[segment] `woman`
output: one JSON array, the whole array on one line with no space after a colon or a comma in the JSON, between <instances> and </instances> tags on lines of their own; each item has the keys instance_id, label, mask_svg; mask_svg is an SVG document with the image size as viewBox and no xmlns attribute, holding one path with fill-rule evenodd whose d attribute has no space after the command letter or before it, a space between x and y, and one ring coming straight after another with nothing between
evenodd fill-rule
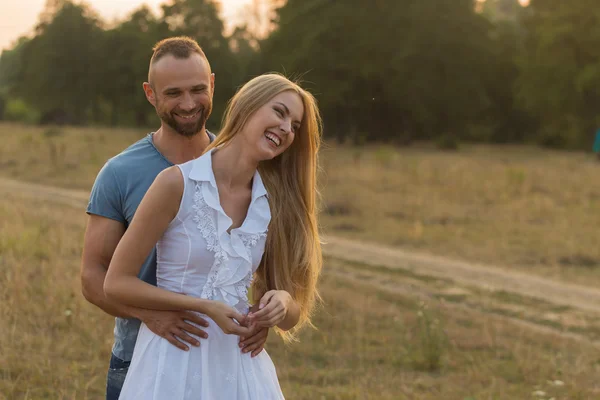
<instances>
[{"instance_id":1,"label":"woman","mask_svg":"<svg viewBox=\"0 0 600 400\"><path fill-rule=\"evenodd\" d=\"M254 357L240 351L238 341L260 327L274 327L287 340L293 339L298 328L310 322L311 313L318 297L316 286L322 263L316 216L316 169L321 130L320 116L314 98L296 84L279 75L267 74L253 79L241 88L228 105L220 134L201 157L184 164L169 168L158 175L140 205L132 222L115 251L104 285L106 295L113 300L137 307L168 310L190 310L203 314L209 321L208 336L199 347L182 352L142 325L120 399L189 399L266 400L283 398L273 363L265 351ZM136 278L144 259L157 242L157 288ZM250 309L247 293L251 283L255 305Z\"/></svg>"}]
</instances>

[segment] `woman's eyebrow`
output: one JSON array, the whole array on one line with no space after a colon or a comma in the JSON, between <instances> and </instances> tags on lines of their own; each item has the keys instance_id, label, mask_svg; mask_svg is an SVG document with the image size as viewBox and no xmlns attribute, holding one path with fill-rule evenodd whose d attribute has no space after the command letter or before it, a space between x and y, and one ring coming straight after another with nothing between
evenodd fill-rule
<instances>
[{"instance_id":1,"label":"woman's eyebrow","mask_svg":"<svg viewBox=\"0 0 600 400\"><path fill-rule=\"evenodd\" d=\"M284 107L285 110L288 115L290 114L290 112L288 108L284 103L278 102L276 103L279 104Z\"/></svg>"},{"instance_id":2,"label":"woman's eyebrow","mask_svg":"<svg viewBox=\"0 0 600 400\"><path fill-rule=\"evenodd\" d=\"M285 108L285 111L287 115L291 115L289 108L283 103L281 102L277 102L277 104L278 104ZM299 124L302 122L299 120L297 120L293 121Z\"/></svg>"}]
</instances>

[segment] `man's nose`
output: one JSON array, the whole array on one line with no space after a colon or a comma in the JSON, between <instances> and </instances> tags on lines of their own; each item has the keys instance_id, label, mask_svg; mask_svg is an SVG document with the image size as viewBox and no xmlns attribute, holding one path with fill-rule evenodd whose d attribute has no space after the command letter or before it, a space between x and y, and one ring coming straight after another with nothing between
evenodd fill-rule
<instances>
[{"instance_id":1,"label":"man's nose","mask_svg":"<svg viewBox=\"0 0 600 400\"><path fill-rule=\"evenodd\" d=\"M184 110L189 111L193 110L196 106L195 102L193 98L189 93L185 93L182 98L181 105L180 103L180 108Z\"/></svg>"}]
</instances>

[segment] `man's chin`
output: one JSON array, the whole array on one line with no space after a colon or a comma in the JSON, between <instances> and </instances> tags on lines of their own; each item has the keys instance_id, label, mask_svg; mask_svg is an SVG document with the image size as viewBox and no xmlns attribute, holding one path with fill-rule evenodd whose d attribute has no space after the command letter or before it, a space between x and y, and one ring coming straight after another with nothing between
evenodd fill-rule
<instances>
[{"instance_id":1,"label":"man's chin","mask_svg":"<svg viewBox=\"0 0 600 400\"><path fill-rule=\"evenodd\" d=\"M193 137L203 131L206 121L204 117L204 111L202 111L202 115L200 117L200 121L186 125L177 122L174 117L170 118L168 121L162 120L168 125L175 131L181 135L189 138Z\"/></svg>"},{"instance_id":2,"label":"man's chin","mask_svg":"<svg viewBox=\"0 0 600 400\"><path fill-rule=\"evenodd\" d=\"M183 126L173 121L167 121L163 120L164 123L169 126L172 130L185 137L192 137L196 135L202 131L204 125L199 125L195 124L191 126Z\"/></svg>"}]
</instances>

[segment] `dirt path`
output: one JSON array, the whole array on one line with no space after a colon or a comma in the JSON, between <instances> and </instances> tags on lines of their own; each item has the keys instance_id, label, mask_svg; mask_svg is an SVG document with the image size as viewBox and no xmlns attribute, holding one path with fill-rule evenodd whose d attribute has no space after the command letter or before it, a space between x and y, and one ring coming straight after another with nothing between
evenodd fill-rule
<instances>
[{"instance_id":1,"label":"dirt path","mask_svg":"<svg viewBox=\"0 0 600 400\"><path fill-rule=\"evenodd\" d=\"M395 248L327 235L323 249L326 256L376 267L384 267L392 270L405 271L422 276L428 276L452 281L463 287L473 287L491 292L502 291L540 300L557 305L600 313L600 290L552 280L484 265L473 264L420 253L410 252ZM0 178L0 195L7 193L22 195L69 205L81 209L85 208L88 198L88 193L80 190L71 190Z\"/></svg>"},{"instance_id":2,"label":"dirt path","mask_svg":"<svg viewBox=\"0 0 600 400\"><path fill-rule=\"evenodd\" d=\"M325 254L332 257L374 266L382 266L392 269L404 270L421 275L447 279L462 285L472 286L491 291L504 291L546 301L558 305L564 305L580 309L600 312L600 290L573 284L560 282L511 270L453 260L442 257L413 252L409 252L395 248L336 237L328 235L324 249Z\"/></svg>"},{"instance_id":3,"label":"dirt path","mask_svg":"<svg viewBox=\"0 0 600 400\"><path fill-rule=\"evenodd\" d=\"M483 303L489 303L490 299L474 294L471 301L444 302L444 308L459 311L468 315L509 323L515 327L547 335L555 335L573 340L600 350L600 341L583 332L569 330L568 316L566 323L560 326L550 326L530 318L532 313L540 313L539 307L522 307L527 310L529 315L513 316L499 312L502 306L498 303L493 305L493 310L479 308L468 303L476 302ZM436 299L442 293L430 284L416 285L400 276L393 278L384 273L368 271L358 271L352 268L345 268L334 261L328 265L327 274L353 283L359 285L370 287L382 291L425 301ZM586 320L586 326L597 325ZM560 317L565 317L573 312L565 312Z\"/></svg>"}]
</instances>

